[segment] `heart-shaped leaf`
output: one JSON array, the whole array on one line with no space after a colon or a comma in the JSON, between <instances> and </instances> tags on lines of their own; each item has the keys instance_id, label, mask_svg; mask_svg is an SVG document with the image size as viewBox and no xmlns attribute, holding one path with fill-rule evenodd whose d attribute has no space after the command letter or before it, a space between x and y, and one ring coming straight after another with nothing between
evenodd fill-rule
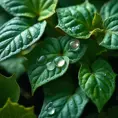
<instances>
[{"instance_id":1,"label":"heart-shaped leaf","mask_svg":"<svg viewBox=\"0 0 118 118\"><path fill-rule=\"evenodd\" d=\"M43 107L41 112L39 118L71 118L79 118L83 111L88 101L88 99L85 94L80 88L77 88L73 85L75 85L73 78L66 76L65 76L61 78L45 85L44 88L45 98Z\"/></svg>"},{"instance_id":2,"label":"heart-shaped leaf","mask_svg":"<svg viewBox=\"0 0 118 118\"><path fill-rule=\"evenodd\" d=\"M103 5L103 7L101 9L101 14L103 19L106 19L110 17L111 16L118 14L118 0L110 0L110 1Z\"/></svg>"},{"instance_id":3,"label":"heart-shaped leaf","mask_svg":"<svg viewBox=\"0 0 118 118\"><path fill-rule=\"evenodd\" d=\"M18 84L17 84L15 76L13 76L9 77L9 78L2 75L0 75L0 96L1 94L0 99L0 107L2 107L6 102L9 97L13 102L17 102L19 99L20 93L20 89ZM1 115L0 118L2 118Z\"/></svg>"},{"instance_id":4,"label":"heart-shaped leaf","mask_svg":"<svg viewBox=\"0 0 118 118\"><path fill-rule=\"evenodd\" d=\"M14 18L5 24L0 28L0 61L1 61L11 56L16 54L32 45L33 44L37 41L39 40L42 35L44 31L46 26L46 22L44 21L40 23L34 24L34 21L32 19L20 18L16 17Z\"/></svg>"},{"instance_id":5,"label":"heart-shaped leaf","mask_svg":"<svg viewBox=\"0 0 118 118\"><path fill-rule=\"evenodd\" d=\"M16 103L11 102L11 101L9 98L8 100L4 106L4 107L0 109L0 118L36 118L36 117L33 112L33 108L32 107L28 108L26 108Z\"/></svg>"},{"instance_id":6,"label":"heart-shaped leaf","mask_svg":"<svg viewBox=\"0 0 118 118\"><path fill-rule=\"evenodd\" d=\"M49 17L55 13L55 10L58 0L3 0L3 2L1 2L1 6L11 14L15 16L24 16L32 18L39 17L38 20L40 20L38 21L43 20Z\"/></svg>"},{"instance_id":7,"label":"heart-shaped leaf","mask_svg":"<svg viewBox=\"0 0 118 118\"><path fill-rule=\"evenodd\" d=\"M32 92L36 92L35 91L38 87L51 81L52 80L53 80L61 76L65 73L68 68L69 63L69 59L67 57L61 56L55 56L53 57L52 55L51 59L49 58L50 59L46 58L51 55L46 55L48 56L41 56L38 60L37 58L38 62L33 66L32 65L32 69L31 67L28 73L30 81L32 88Z\"/></svg>"},{"instance_id":8,"label":"heart-shaped leaf","mask_svg":"<svg viewBox=\"0 0 118 118\"><path fill-rule=\"evenodd\" d=\"M99 59L93 63L91 67L90 67L86 64L82 64L82 65L79 72L79 83L81 87L87 95L93 102L97 107L99 112L100 112L104 105L110 98L112 95L114 91L115 85L115 76L116 76L113 71L111 67L106 61Z\"/></svg>"},{"instance_id":9,"label":"heart-shaped leaf","mask_svg":"<svg viewBox=\"0 0 118 118\"><path fill-rule=\"evenodd\" d=\"M104 22L105 34L99 38L99 35L98 37L99 45L106 47L104 48L113 49L118 49L118 14L113 16L112 16L105 20Z\"/></svg>"},{"instance_id":10,"label":"heart-shaped leaf","mask_svg":"<svg viewBox=\"0 0 118 118\"><path fill-rule=\"evenodd\" d=\"M97 21L98 22L96 23L100 25L96 25L98 27L94 27L95 21L93 25L93 20L96 21L94 17L96 17L95 13L97 12L96 8L91 4L87 1L84 1L86 2L80 5L72 6L71 7L61 8L57 9L58 20L58 24L57 28L58 27L68 34L69 35L73 37L78 38L86 39L90 37L94 32L94 30L101 28L100 26L101 26L101 19Z\"/></svg>"},{"instance_id":11,"label":"heart-shaped leaf","mask_svg":"<svg viewBox=\"0 0 118 118\"><path fill-rule=\"evenodd\" d=\"M28 73L29 73L29 77L32 87L33 92L40 86L63 75L66 71L68 69L69 61L71 62L69 63L73 63L77 61L83 56L86 51L86 44L82 44L84 43L78 40L70 38L72 37L65 36L58 39L54 38L49 38L43 42L33 50L33 52L28 55L27 56L28 60L29 58L29 62L31 66Z\"/></svg>"}]
</instances>

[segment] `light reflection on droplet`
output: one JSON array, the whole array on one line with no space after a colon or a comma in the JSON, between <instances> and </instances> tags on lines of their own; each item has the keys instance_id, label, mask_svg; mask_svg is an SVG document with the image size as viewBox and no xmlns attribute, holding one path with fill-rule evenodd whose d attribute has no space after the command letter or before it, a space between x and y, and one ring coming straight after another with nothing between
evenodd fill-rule
<instances>
[{"instance_id":1,"label":"light reflection on droplet","mask_svg":"<svg viewBox=\"0 0 118 118\"><path fill-rule=\"evenodd\" d=\"M70 49L74 51L78 51L76 50L80 49L80 41L78 40L72 40L70 43Z\"/></svg>"},{"instance_id":2,"label":"light reflection on droplet","mask_svg":"<svg viewBox=\"0 0 118 118\"><path fill-rule=\"evenodd\" d=\"M76 26L72 27L71 31L72 30L73 33L74 31L75 33L81 28L79 26Z\"/></svg>"},{"instance_id":3,"label":"light reflection on droplet","mask_svg":"<svg viewBox=\"0 0 118 118\"><path fill-rule=\"evenodd\" d=\"M39 59L38 57L37 60L38 64L42 64L46 63L47 57L43 55L43 57L42 55Z\"/></svg>"},{"instance_id":4,"label":"light reflection on droplet","mask_svg":"<svg viewBox=\"0 0 118 118\"><path fill-rule=\"evenodd\" d=\"M54 114L56 111L54 107L52 102L51 102L46 106L48 115L54 115Z\"/></svg>"},{"instance_id":5,"label":"light reflection on droplet","mask_svg":"<svg viewBox=\"0 0 118 118\"><path fill-rule=\"evenodd\" d=\"M64 66L66 62L65 61L62 57L57 57L55 60L55 62L58 68L59 67L63 67Z\"/></svg>"},{"instance_id":6,"label":"light reflection on droplet","mask_svg":"<svg viewBox=\"0 0 118 118\"><path fill-rule=\"evenodd\" d=\"M49 115L53 115L55 112L55 108L51 107L49 107L48 110L47 110Z\"/></svg>"}]
</instances>

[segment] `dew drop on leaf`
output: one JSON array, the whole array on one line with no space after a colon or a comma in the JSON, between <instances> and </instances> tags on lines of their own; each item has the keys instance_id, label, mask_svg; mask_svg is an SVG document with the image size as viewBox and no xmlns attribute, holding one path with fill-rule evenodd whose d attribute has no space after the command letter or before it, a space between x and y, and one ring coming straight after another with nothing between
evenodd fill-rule
<instances>
[{"instance_id":1,"label":"dew drop on leaf","mask_svg":"<svg viewBox=\"0 0 118 118\"><path fill-rule=\"evenodd\" d=\"M50 62L45 65L47 65L47 69L50 71L54 70L55 68L55 63L54 62Z\"/></svg>"},{"instance_id":2,"label":"dew drop on leaf","mask_svg":"<svg viewBox=\"0 0 118 118\"><path fill-rule=\"evenodd\" d=\"M56 111L54 107L52 102L50 102L47 106L47 111L48 115L53 115L55 112Z\"/></svg>"},{"instance_id":3,"label":"dew drop on leaf","mask_svg":"<svg viewBox=\"0 0 118 118\"><path fill-rule=\"evenodd\" d=\"M78 51L76 50L80 49L80 44L79 40L72 40L70 43L70 49L74 51Z\"/></svg>"},{"instance_id":4,"label":"dew drop on leaf","mask_svg":"<svg viewBox=\"0 0 118 118\"><path fill-rule=\"evenodd\" d=\"M45 56L40 56L42 57L38 58L37 59L38 64L45 64L47 60L47 57Z\"/></svg>"},{"instance_id":5,"label":"dew drop on leaf","mask_svg":"<svg viewBox=\"0 0 118 118\"><path fill-rule=\"evenodd\" d=\"M55 60L55 62L58 68L59 67L63 67L64 66L66 62L65 61L62 57L57 57Z\"/></svg>"},{"instance_id":6,"label":"dew drop on leaf","mask_svg":"<svg viewBox=\"0 0 118 118\"><path fill-rule=\"evenodd\" d=\"M51 107L48 108L48 113L49 115L53 115L55 112L55 108Z\"/></svg>"},{"instance_id":7,"label":"dew drop on leaf","mask_svg":"<svg viewBox=\"0 0 118 118\"><path fill-rule=\"evenodd\" d=\"M79 26L75 26L74 27L73 26L71 30L73 31L71 32L75 32L81 28Z\"/></svg>"},{"instance_id":8,"label":"dew drop on leaf","mask_svg":"<svg viewBox=\"0 0 118 118\"><path fill-rule=\"evenodd\" d=\"M74 28L73 26L71 30L73 31L71 32L73 32L77 31L76 30L75 26Z\"/></svg>"}]
</instances>

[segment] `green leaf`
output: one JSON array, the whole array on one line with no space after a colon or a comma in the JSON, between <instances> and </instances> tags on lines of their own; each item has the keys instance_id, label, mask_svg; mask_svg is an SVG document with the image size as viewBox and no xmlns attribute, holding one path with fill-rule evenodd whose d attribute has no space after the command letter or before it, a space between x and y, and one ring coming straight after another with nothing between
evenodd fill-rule
<instances>
[{"instance_id":1,"label":"green leaf","mask_svg":"<svg viewBox=\"0 0 118 118\"><path fill-rule=\"evenodd\" d=\"M118 0L110 0L110 1L103 5L103 7L101 9L101 14L103 19L106 19L110 17L111 16L118 14L118 6L117 8L118 4Z\"/></svg>"},{"instance_id":2,"label":"green leaf","mask_svg":"<svg viewBox=\"0 0 118 118\"><path fill-rule=\"evenodd\" d=\"M93 28L99 27L102 28L103 26L103 22L101 17L100 14L97 13L96 12L92 22Z\"/></svg>"},{"instance_id":3,"label":"green leaf","mask_svg":"<svg viewBox=\"0 0 118 118\"><path fill-rule=\"evenodd\" d=\"M118 35L118 14L113 16L112 16L105 20L104 23L105 33L102 37L98 38L99 44L100 45L106 47L104 48L113 49L118 49L118 37L117 39Z\"/></svg>"},{"instance_id":4,"label":"green leaf","mask_svg":"<svg viewBox=\"0 0 118 118\"><path fill-rule=\"evenodd\" d=\"M2 7L6 10L11 14L15 16L23 16L33 18L38 17L39 22L40 21L45 19L49 17L55 13L55 10L58 0L3 0L2 4L1 2Z\"/></svg>"},{"instance_id":5,"label":"green leaf","mask_svg":"<svg viewBox=\"0 0 118 118\"><path fill-rule=\"evenodd\" d=\"M93 31L97 28L101 28L99 27L94 27L92 23L94 19L95 16L96 18L95 14L97 11L95 7L87 1L86 0L83 4L69 7L63 8L61 8L57 9L58 20L58 24L57 28L58 27L68 34L69 35L73 37L78 38L86 39L90 37L93 33ZM101 19L100 22L96 22L100 24L101 24Z\"/></svg>"},{"instance_id":6,"label":"green leaf","mask_svg":"<svg viewBox=\"0 0 118 118\"><path fill-rule=\"evenodd\" d=\"M0 107L2 107L6 102L9 97L13 102L17 102L19 99L20 94L20 90L19 86L16 81L15 76L13 76L9 77L9 78L2 75L0 75L0 96L1 94L0 99ZM0 118L2 118L1 116Z\"/></svg>"},{"instance_id":7,"label":"green leaf","mask_svg":"<svg viewBox=\"0 0 118 118\"><path fill-rule=\"evenodd\" d=\"M37 63L30 68L28 73L32 89L33 94L37 88L55 79L56 79L61 76L67 71L69 63L69 59L68 58L63 56L63 57L56 56L52 57L50 58L52 59L44 59L48 57L42 56L39 59L39 63ZM50 56L49 54L48 56ZM41 59L41 63L40 61ZM42 62L43 60L43 64Z\"/></svg>"},{"instance_id":8,"label":"green leaf","mask_svg":"<svg viewBox=\"0 0 118 118\"><path fill-rule=\"evenodd\" d=\"M81 87L87 95L93 102L97 107L99 112L100 112L103 107L108 100L109 100L113 93L115 88L115 76L116 76L113 71L111 67L106 61L99 59L93 63L91 67L90 67L86 64L82 64L82 65L79 72L79 83Z\"/></svg>"},{"instance_id":9,"label":"green leaf","mask_svg":"<svg viewBox=\"0 0 118 118\"><path fill-rule=\"evenodd\" d=\"M46 26L46 22L45 21L35 24L34 25L34 21L32 19L20 18L16 17L14 18L8 22L3 25L0 29L0 61L1 61L18 53L27 48L33 44L37 41L39 40L42 35L44 31Z\"/></svg>"},{"instance_id":10,"label":"green leaf","mask_svg":"<svg viewBox=\"0 0 118 118\"><path fill-rule=\"evenodd\" d=\"M44 87L44 91L45 95L44 104L41 112L39 116L39 118L71 118L79 118L83 111L88 101L88 99L84 93L80 88L76 88L74 81L74 78L72 78L68 76L65 76L61 78L45 85Z\"/></svg>"},{"instance_id":11,"label":"green leaf","mask_svg":"<svg viewBox=\"0 0 118 118\"><path fill-rule=\"evenodd\" d=\"M9 98L8 100L4 106L4 107L0 109L0 118L36 118L36 117L33 112L33 108L32 107L28 108L26 108L16 103L11 102L11 101Z\"/></svg>"},{"instance_id":12,"label":"green leaf","mask_svg":"<svg viewBox=\"0 0 118 118\"><path fill-rule=\"evenodd\" d=\"M0 67L1 67L6 71L11 74L15 74L16 75L16 79L17 78L25 72L25 68L23 64L25 62L25 58L23 57L18 57L20 58L16 57L18 58L13 57L15 58L11 58L0 63ZM17 67L17 68L16 69L16 67Z\"/></svg>"},{"instance_id":13,"label":"green leaf","mask_svg":"<svg viewBox=\"0 0 118 118\"><path fill-rule=\"evenodd\" d=\"M32 65L31 66L28 73L33 92L40 86L46 84L46 83L51 81L57 78L58 78L64 74L67 70L69 65L69 60L71 64L79 60L84 54L86 50L86 45L80 42L79 41L79 40L72 39L71 37L66 36L58 39L54 38L48 38L38 46L33 51L33 52L28 55L27 54L27 59L28 57L29 61L28 65Z\"/></svg>"}]
</instances>

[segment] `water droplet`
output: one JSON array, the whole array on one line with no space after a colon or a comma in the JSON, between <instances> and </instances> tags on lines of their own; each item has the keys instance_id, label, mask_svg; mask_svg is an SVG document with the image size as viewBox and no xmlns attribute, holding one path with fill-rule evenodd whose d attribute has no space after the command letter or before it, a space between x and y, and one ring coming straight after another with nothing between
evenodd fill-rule
<instances>
[{"instance_id":1,"label":"water droplet","mask_svg":"<svg viewBox=\"0 0 118 118\"><path fill-rule=\"evenodd\" d=\"M80 41L78 40L74 40L70 42L70 49L74 51L78 51L76 50L80 49Z\"/></svg>"},{"instance_id":2,"label":"water droplet","mask_svg":"<svg viewBox=\"0 0 118 118\"><path fill-rule=\"evenodd\" d=\"M48 115L53 115L55 112L56 111L54 107L52 102L50 102L47 106L47 111Z\"/></svg>"},{"instance_id":3,"label":"water droplet","mask_svg":"<svg viewBox=\"0 0 118 118\"><path fill-rule=\"evenodd\" d=\"M48 108L48 113L49 115L53 115L55 112L55 108L51 107Z\"/></svg>"},{"instance_id":4,"label":"water droplet","mask_svg":"<svg viewBox=\"0 0 118 118\"><path fill-rule=\"evenodd\" d=\"M71 31L74 33L78 33L79 31L79 30L83 29L84 25L83 27L83 24L82 24L75 26L71 28ZM78 15L77 16L78 18Z\"/></svg>"},{"instance_id":5,"label":"water droplet","mask_svg":"<svg viewBox=\"0 0 118 118\"><path fill-rule=\"evenodd\" d=\"M102 91L101 87L100 90L101 91Z\"/></svg>"},{"instance_id":6,"label":"water droplet","mask_svg":"<svg viewBox=\"0 0 118 118\"><path fill-rule=\"evenodd\" d=\"M71 32L73 32L77 31L76 30L75 26L74 28L73 26L71 30L73 31Z\"/></svg>"},{"instance_id":7,"label":"water droplet","mask_svg":"<svg viewBox=\"0 0 118 118\"><path fill-rule=\"evenodd\" d=\"M47 60L47 57L45 56L40 56L42 57L38 58L37 59L38 64L45 64Z\"/></svg>"},{"instance_id":8,"label":"water droplet","mask_svg":"<svg viewBox=\"0 0 118 118\"><path fill-rule=\"evenodd\" d=\"M59 67L63 67L64 66L66 62L65 61L62 57L57 57L56 59L55 57L55 62L58 68Z\"/></svg>"},{"instance_id":9,"label":"water droplet","mask_svg":"<svg viewBox=\"0 0 118 118\"><path fill-rule=\"evenodd\" d=\"M54 62L50 62L46 64L47 66L47 68L49 71L54 70L55 66L55 63Z\"/></svg>"},{"instance_id":10,"label":"water droplet","mask_svg":"<svg viewBox=\"0 0 118 118\"><path fill-rule=\"evenodd\" d=\"M81 28L79 26L76 26L72 27L71 31L72 29L72 32L75 32L79 30Z\"/></svg>"}]
</instances>

